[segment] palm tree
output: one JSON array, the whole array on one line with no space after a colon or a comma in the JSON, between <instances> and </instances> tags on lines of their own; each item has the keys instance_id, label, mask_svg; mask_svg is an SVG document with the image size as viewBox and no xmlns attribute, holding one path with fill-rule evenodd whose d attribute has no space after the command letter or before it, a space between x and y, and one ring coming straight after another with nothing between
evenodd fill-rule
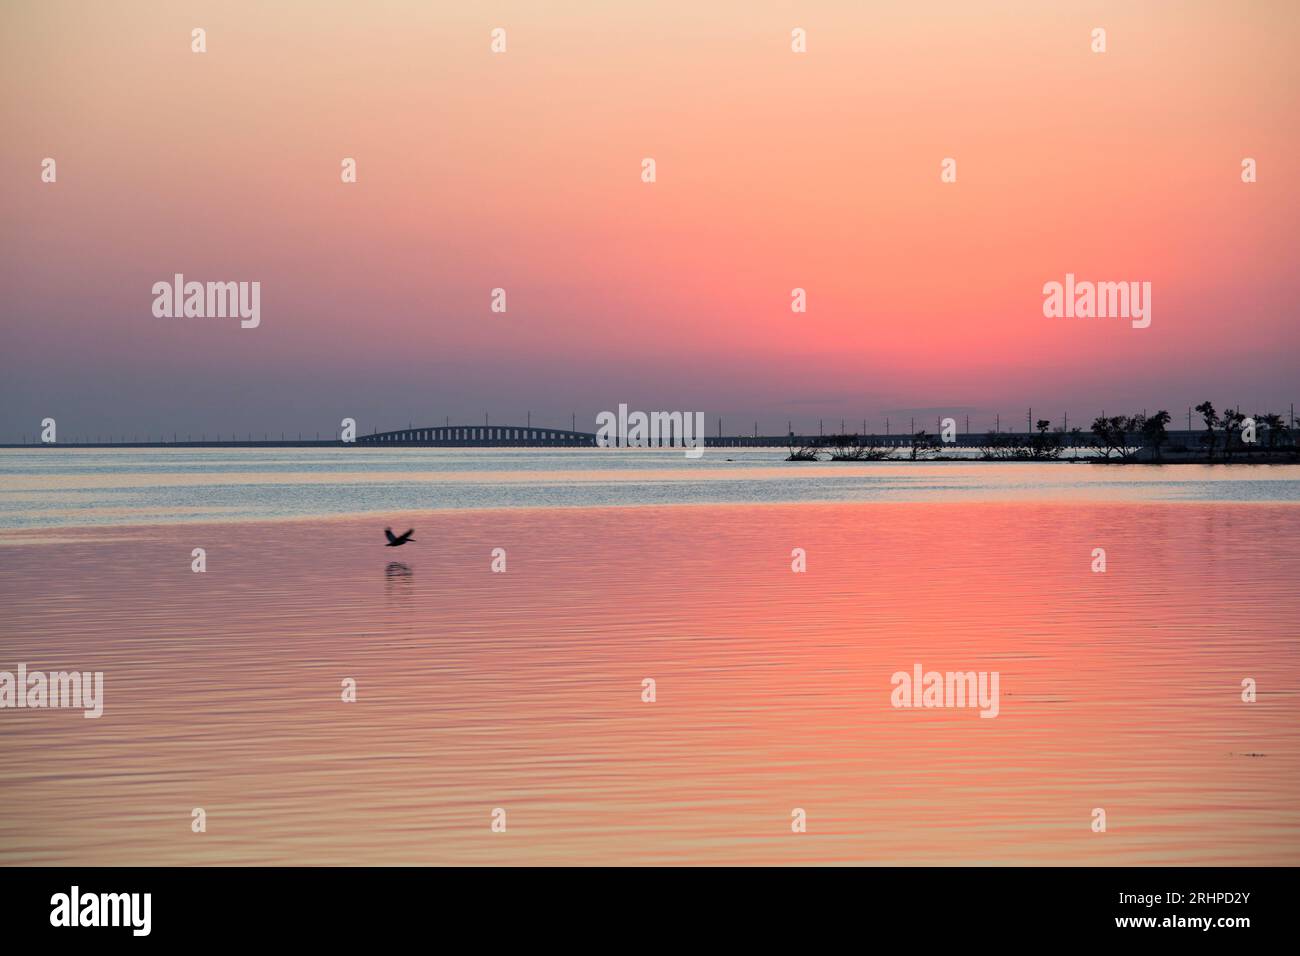
<instances>
[{"instance_id":1,"label":"palm tree","mask_svg":"<svg viewBox=\"0 0 1300 956\"><path fill-rule=\"evenodd\" d=\"M1146 443L1152 450L1154 458L1158 460L1162 458L1162 446L1167 442L1168 438L1166 427L1171 421L1171 416L1168 411L1162 409L1142 422L1141 432Z\"/></svg>"},{"instance_id":2,"label":"palm tree","mask_svg":"<svg viewBox=\"0 0 1300 956\"><path fill-rule=\"evenodd\" d=\"M1213 460L1216 443L1215 430L1219 423L1219 417L1212 403L1208 400L1194 407L1196 411L1202 415L1206 428L1206 432L1202 439L1202 444L1206 445L1209 458Z\"/></svg>"},{"instance_id":3,"label":"palm tree","mask_svg":"<svg viewBox=\"0 0 1300 956\"><path fill-rule=\"evenodd\" d=\"M1246 416L1237 409L1225 409L1220 424L1225 436L1224 441L1224 461L1230 460L1231 456L1234 436L1239 436Z\"/></svg>"},{"instance_id":4,"label":"palm tree","mask_svg":"<svg viewBox=\"0 0 1300 956\"><path fill-rule=\"evenodd\" d=\"M1287 430L1284 420L1278 413L1266 413L1256 416L1257 422L1268 428L1268 448L1270 452L1276 449L1278 437Z\"/></svg>"}]
</instances>

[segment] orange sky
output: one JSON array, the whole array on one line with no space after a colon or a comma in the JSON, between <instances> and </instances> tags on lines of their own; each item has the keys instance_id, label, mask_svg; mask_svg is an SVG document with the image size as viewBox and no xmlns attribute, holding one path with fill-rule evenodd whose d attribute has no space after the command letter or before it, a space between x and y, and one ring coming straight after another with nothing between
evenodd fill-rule
<instances>
[{"instance_id":1,"label":"orange sky","mask_svg":"<svg viewBox=\"0 0 1300 956\"><path fill-rule=\"evenodd\" d=\"M454 419L587 420L619 403L727 416L740 428L946 409L973 417L1085 414L1212 401L1282 408L1295 398L1297 214L1300 8L1289 2L707 4L670 0L645 7L594 3L142 3L103 5L19 0L0 10L3 321L0 440L15 440L52 414L66 435L114 430L332 430L346 414L368 429ZM1043 318L1041 286L1070 272L1084 279L1152 282L1153 324ZM261 281L262 325L152 316L150 286L178 272L190 279ZM357 158L358 183L340 183L341 158ZM508 313L489 312L491 288L507 289ZM808 313L790 312L791 288L808 289ZM808 53L790 52L791 28L808 30ZM490 53L489 30L507 29L507 53ZM1259 182L1241 183L1241 158L1258 160ZM641 158L656 158L658 182L640 182ZM958 182L940 183L942 158L957 159ZM190 30L206 28L208 52L191 53ZM1106 28L1108 52L1091 53L1090 30ZM40 182L42 158L57 159L58 182Z\"/></svg>"}]
</instances>

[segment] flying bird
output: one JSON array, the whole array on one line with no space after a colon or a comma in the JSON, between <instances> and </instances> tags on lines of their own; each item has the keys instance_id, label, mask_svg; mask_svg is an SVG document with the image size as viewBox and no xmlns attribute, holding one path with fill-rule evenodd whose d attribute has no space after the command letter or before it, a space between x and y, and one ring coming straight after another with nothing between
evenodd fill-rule
<instances>
[{"instance_id":1,"label":"flying bird","mask_svg":"<svg viewBox=\"0 0 1300 956\"><path fill-rule=\"evenodd\" d=\"M399 536L393 534L391 527L385 527L385 534L388 540L387 547L398 547L414 540L410 537L414 532L414 528L410 529Z\"/></svg>"}]
</instances>

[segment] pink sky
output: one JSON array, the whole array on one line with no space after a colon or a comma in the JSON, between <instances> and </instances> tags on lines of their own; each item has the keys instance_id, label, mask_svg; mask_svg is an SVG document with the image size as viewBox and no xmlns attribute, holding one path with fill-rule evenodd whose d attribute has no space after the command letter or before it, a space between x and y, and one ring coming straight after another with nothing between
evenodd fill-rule
<instances>
[{"instance_id":1,"label":"pink sky","mask_svg":"<svg viewBox=\"0 0 1300 956\"><path fill-rule=\"evenodd\" d=\"M1009 419L1166 407L1179 419L1198 400L1284 410L1296 397L1300 92L1294 60L1300 13L1292 2L830 4L661 2L645 8L599 3L143 3L104 5L18 0L0 9L0 69L3 73L0 441L20 440L53 415L63 435L332 430L348 414L365 430L454 420L535 421L592 428L595 412L618 407L702 410L743 430L909 415L913 408ZM178 272L190 279L262 282L262 326L244 331L235 320L154 318L151 285ZM1070 272L1082 279L1152 282L1153 324L1139 331L1120 319L1044 319L1042 286ZM340 183L341 158L357 158L358 183ZM508 313L489 312L491 288L507 289ZM808 313L790 312L791 288L807 288ZM507 29L507 53L490 53L489 30ZM1257 159L1259 182L1241 183L1242 157ZM808 30L808 53L790 52L792 28ZM640 182L641 158L656 158L658 182ZM940 183L942 158L957 159L958 182ZM191 53L190 30L206 28L208 52ZM58 182L40 182L42 158L57 159ZM1108 52L1092 54L1089 32L1106 28Z\"/></svg>"}]
</instances>

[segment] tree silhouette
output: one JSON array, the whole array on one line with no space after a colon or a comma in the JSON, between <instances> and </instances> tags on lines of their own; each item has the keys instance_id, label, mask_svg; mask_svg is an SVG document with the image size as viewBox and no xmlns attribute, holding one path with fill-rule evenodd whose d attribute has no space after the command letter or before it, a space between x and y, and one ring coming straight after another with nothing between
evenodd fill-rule
<instances>
[{"instance_id":1,"label":"tree silhouette","mask_svg":"<svg viewBox=\"0 0 1300 956\"><path fill-rule=\"evenodd\" d=\"M1219 424L1219 417L1212 403L1208 400L1194 407L1196 411L1201 414L1206 427L1206 431L1201 440L1202 444L1206 446L1208 457L1213 461L1216 444L1215 430Z\"/></svg>"},{"instance_id":2,"label":"tree silhouette","mask_svg":"<svg viewBox=\"0 0 1300 956\"><path fill-rule=\"evenodd\" d=\"M1220 424L1224 434L1224 458L1225 462L1231 459L1235 439L1237 445L1241 445L1240 434L1246 416L1239 410L1228 409L1224 411Z\"/></svg>"},{"instance_id":3,"label":"tree silhouette","mask_svg":"<svg viewBox=\"0 0 1300 956\"><path fill-rule=\"evenodd\" d=\"M912 437L910 444L910 460L914 461L938 456L942 449L942 444L936 436L931 436L924 430L916 432Z\"/></svg>"},{"instance_id":4,"label":"tree silhouette","mask_svg":"<svg viewBox=\"0 0 1300 956\"><path fill-rule=\"evenodd\" d=\"M1162 409L1142 422L1141 431L1145 444L1152 450L1153 458L1158 460L1162 458L1162 447L1168 440L1166 427L1172 419L1168 411Z\"/></svg>"},{"instance_id":5,"label":"tree silhouette","mask_svg":"<svg viewBox=\"0 0 1300 956\"><path fill-rule=\"evenodd\" d=\"M1091 443L1108 461L1114 451L1121 459L1131 458L1135 450L1129 439L1130 433L1140 432L1146 420L1141 416L1128 417L1124 416L1098 416L1093 422L1090 430L1093 437Z\"/></svg>"},{"instance_id":6,"label":"tree silhouette","mask_svg":"<svg viewBox=\"0 0 1300 956\"><path fill-rule=\"evenodd\" d=\"M830 452L832 461L872 461L883 460L891 456L890 449L876 444L860 435L831 435L825 442L826 447Z\"/></svg>"},{"instance_id":7,"label":"tree silhouette","mask_svg":"<svg viewBox=\"0 0 1300 956\"><path fill-rule=\"evenodd\" d=\"M1031 438L1029 449L1030 456L1034 459L1045 459L1052 460L1059 457L1064 447L1065 431L1059 428L1049 433L1051 421L1039 419L1036 423L1036 433Z\"/></svg>"},{"instance_id":8,"label":"tree silhouette","mask_svg":"<svg viewBox=\"0 0 1300 956\"><path fill-rule=\"evenodd\" d=\"M1277 449L1278 439L1288 433L1284 419L1278 413L1263 413L1255 416L1257 422L1265 426L1268 430L1268 439L1267 446L1270 451Z\"/></svg>"}]
</instances>

